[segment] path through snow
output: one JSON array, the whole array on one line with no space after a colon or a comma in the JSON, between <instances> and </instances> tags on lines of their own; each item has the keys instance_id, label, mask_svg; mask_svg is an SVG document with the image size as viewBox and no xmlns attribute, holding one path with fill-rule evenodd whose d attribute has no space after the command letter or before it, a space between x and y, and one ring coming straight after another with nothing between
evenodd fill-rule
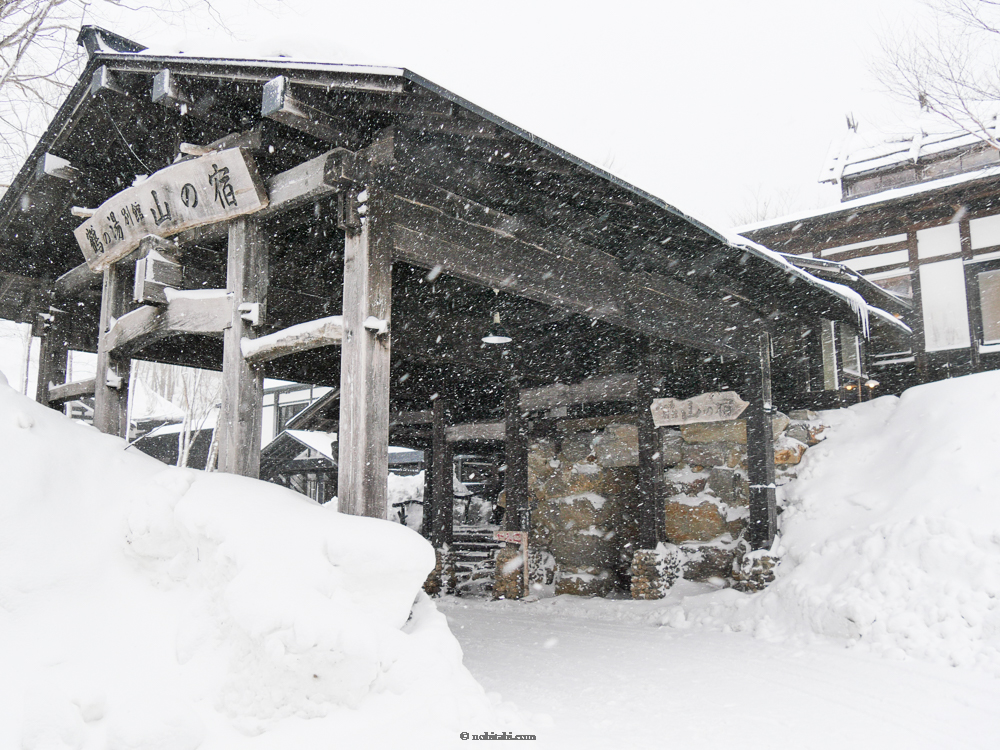
<instances>
[{"instance_id":1,"label":"path through snow","mask_svg":"<svg viewBox=\"0 0 1000 750\"><path fill-rule=\"evenodd\" d=\"M532 716L526 723L538 737L533 748L676 748L713 750L728 747L792 750L996 748L1000 742L1000 681L980 672L910 660L892 660L820 638L781 643L737 633L697 628L680 630L655 625L664 603L589 600L560 597L529 603L447 599L438 603L465 652L464 663L483 686ZM469 727L470 731L503 731L503 727Z\"/></svg>"}]
</instances>

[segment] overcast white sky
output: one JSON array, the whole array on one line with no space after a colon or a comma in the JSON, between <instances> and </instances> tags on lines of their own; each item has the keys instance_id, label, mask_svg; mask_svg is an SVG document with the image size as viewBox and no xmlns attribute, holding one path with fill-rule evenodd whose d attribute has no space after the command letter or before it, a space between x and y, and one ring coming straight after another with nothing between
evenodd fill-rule
<instances>
[{"instance_id":1,"label":"overcast white sky","mask_svg":"<svg viewBox=\"0 0 1000 750\"><path fill-rule=\"evenodd\" d=\"M693 2L618 0L614 2L491 2L432 0L286 0L212 0L234 35L227 37L205 13L174 15L143 13L105 22L160 52L273 55L407 67L532 132L612 172L705 221L724 228L758 196L781 196L789 211L836 202L837 188L817 186L816 180L831 141L846 133L845 114L853 111L863 129L905 108L888 100L869 72L868 61L879 54L878 38L884 29L902 29L924 5L918 0L729 0ZM166 17L174 28L162 28Z\"/></svg>"}]
</instances>

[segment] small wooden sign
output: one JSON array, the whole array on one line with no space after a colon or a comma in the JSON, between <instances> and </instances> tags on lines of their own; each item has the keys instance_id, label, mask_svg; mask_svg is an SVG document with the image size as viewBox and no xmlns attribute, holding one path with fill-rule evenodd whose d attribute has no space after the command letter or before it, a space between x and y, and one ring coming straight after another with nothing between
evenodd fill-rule
<instances>
[{"instance_id":1,"label":"small wooden sign","mask_svg":"<svg viewBox=\"0 0 1000 750\"><path fill-rule=\"evenodd\" d=\"M103 203L97 211L73 232L91 269L99 272L132 252L146 235L168 237L186 230L256 212L268 205L268 195L249 151L233 148L175 164L158 171L143 182L118 193Z\"/></svg>"},{"instance_id":2,"label":"small wooden sign","mask_svg":"<svg viewBox=\"0 0 1000 750\"><path fill-rule=\"evenodd\" d=\"M511 531L499 530L494 532L494 538L495 540L509 543L520 544L524 542L525 538L525 532L521 531Z\"/></svg>"},{"instance_id":3,"label":"small wooden sign","mask_svg":"<svg viewBox=\"0 0 1000 750\"><path fill-rule=\"evenodd\" d=\"M654 399L650 407L655 427L682 425L703 422L727 421L737 419L749 404L732 391L706 393L684 400L670 398Z\"/></svg>"}]
</instances>

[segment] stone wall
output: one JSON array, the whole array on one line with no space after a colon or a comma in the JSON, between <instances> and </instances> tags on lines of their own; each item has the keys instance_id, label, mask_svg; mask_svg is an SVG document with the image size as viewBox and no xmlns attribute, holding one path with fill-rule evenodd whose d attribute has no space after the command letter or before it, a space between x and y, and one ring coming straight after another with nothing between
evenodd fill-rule
<instances>
[{"instance_id":1,"label":"stone wall","mask_svg":"<svg viewBox=\"0 0 1000 750\"><path fill-rule=\"evenodd\" d=\"M529 447L529 485L538 503L532 515L532 547L550 552L556 561L555 593L604 596L616 589L627 591L636 572L651 570L652 559L634 561L638 541L637 492L638 437L636 424L623 419L587 425L585 429L567 430L562 437L538 440ZM675 547L685 579L733 578L734 558L749 510L745 420L697 424L662 431L662 455L666 469L665 536ZM779 485L791 476L808 447L822 439L822 426L813 412L794 412L790 415L778 414L773 418L774 452ZM642 596L649 596L659 588L644 579Z\"/></svg>"}]
</instances>

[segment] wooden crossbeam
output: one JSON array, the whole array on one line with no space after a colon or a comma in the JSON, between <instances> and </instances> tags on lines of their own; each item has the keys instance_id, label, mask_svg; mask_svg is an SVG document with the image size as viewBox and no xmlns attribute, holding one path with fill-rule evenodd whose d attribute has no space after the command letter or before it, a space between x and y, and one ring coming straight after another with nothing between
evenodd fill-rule
<instances>
[{"instance_id":1,"label":"wooden crossbeam","mask_svg":"<svg viewBox=\"0 0 1000 750\"><path fill-rule=\"evenodd\" d=\"M250 363L256 365L281 357L326 346L342 344L344 329L343 316L330 316L325 318L299 324L255 339L243 338L241 342L241 350L245 359Z\"/></svg>"},{"instance_id":2,"label":"wooden crossbeam","mask_svg":"<svg viewBox=\"0 0 1000 750\"><path fill-rule=\"evenodd\" d=\"M124 315L114 322L107 334L107 349L119 355L135 352L155 341L174 334L190 333L207 334L222 334L231 324L231 300L223 290L212 290L217 296L196 297L173 299L165 306L143 306Z\"/></svg>"},{"instance_id":3,"label":"wooden crossbeam","mask_svg":"<svg viewBox=\"0 0 1000 750\"><path fill-rule=\"evenodd\" d=\"M69 401L78 399L84 396L94 395L96 386L96 380L92 378L88 380L71 382L59 385L49 385L48 390L48 404L51 406Z\"/></svg>"},{"instance_id":4,"label":"wooden crossbeam","mask_svg":"<svg viewBox=\"0 0 1000 750\"><path fill-rule=\"evenodd\" d=\"M447 442L461 442L482 441L487 442L505 440L505 422L478 422L476 423L466 423L448 426L445 430L445 435Z\"/></svg>"},{"instance_id":5,"label":"wooden crossbeam","mask_svg":"<svg viewBox=\"0 0 1000 750\"><path fill-rule=\"evenodd\" d=\"M521 408L526 411L533 411L577 404L596 403L611 401L634 401L637 396L637 379L635 374L625 373L588 379L574 384L558 384L522 390L520 400Z\"/></svg>"},{"instance_id":6,"label":"wooden crossbeam","mask_svg":"<svg viewBox=\"0 0 1000 750\"><path fill-rule=\"evenodd\" d=\"M266 183L269 202L266 207L254 215L259 219L271 217L325 197L332 196L363 176L358 170L356 153L339 147L271 177ZM180 246L217 239L227 235L226 223L217 223L181 232L172 239Z\"/></svg>"},{"instance_id":7,"label":"wooden crossbeam","mask_svg":"<svg viewBox=\"0 0 1000 750\"><path fill-rule=\"evenodd\" d=\"M361 144L356 130L332 115L309 104L292 94L289 80L284 76L278 76L265 83L262 99L261 115L325 141L349 146Z\"/></svg>"},{"instance_id":8,"label":"wooden crossbeam","mask_svg":"<svg viewBox=\"0 0 1000 750\"><path fill-rule=\"evenodd\" d=\"M739 356L747 353L739 323L723 317L719 304L699 298L693 291L651 274L625 273L614 257L576 242L569 248L531 243L516 238L502 228L502 220L491 226L459 219L438 208L395 195L392 211L395 256L423 268L439 267L452 275L608 322L621 327L723 355Z\"/></svg>"}]
</instances>

